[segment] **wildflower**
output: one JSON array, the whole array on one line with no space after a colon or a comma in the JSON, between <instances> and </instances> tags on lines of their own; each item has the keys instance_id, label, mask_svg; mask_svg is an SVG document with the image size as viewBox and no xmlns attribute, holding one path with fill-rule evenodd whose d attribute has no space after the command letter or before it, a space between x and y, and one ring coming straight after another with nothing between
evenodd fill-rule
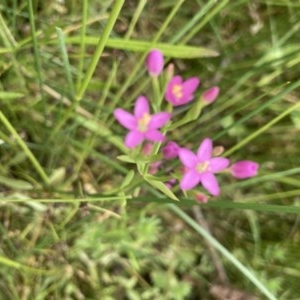
<instances>
[{"instance_id":1,"label":"wildflower","mask_svg":"<svg viewBox=\"0 0 300 300\"><path fill-rule=\"evenodd\" d=\"M146 64L149 74L154 77L159 76L162 71L164 64L164 60L163 55L161 51L157 49L152 49L148 54L147 58L146 59Z\"/></svg>"},{"instance_id":2,"label":"wildflower","mask_svg":"<svg viewBox=\"0 0 300 300\"><path fill-rule=\"evenodd\" d=\"M212 140L208 138L203 140L198 149L197 154L195 154L191 151L182 147L179 151L179 158L185 167L185 172L180 182L180 188L183 190L188 190L194 188L200 181L204 188L211 194L215 196L219 195L220 191L218 182L213 173L219 172L228 167L229 163L228 159L221 157L212 157Z\"/></svg>"},{"instance_id":3,"label":"wildflower","mask_svg":"<svg viewBox=\"0 0 300 300\"><path fill-rule=\"evenodd\" d=\"M185 104L193 100L194 96L194 93L198 86L200 82L200 80L196 77L192 77L183 82L181 76L174 76L168 83L165 95L166 100L169 102L174 106L184 105Z\"/></svg>"},{"instance_id":4,"label":"wildflower","mask_svg":"<svg viewBox=\"0 0 300 300\"><path fill-rule=\"evenodd\" d=\"M209 104L213 102L214 102L218 95L220 90L219 87L215 86L207 90L202 94L201 99L206 103L204 104Z\"/></svg>"},{"instance_id":5,"label":"wildflower","mask_svg":"<svg viewBox=\"0 0 300 300\"><path fill-rule=\"evenodd\" d=\"M180 148L178 144L172 141L170 141L163 147L162 151L163 153L163 157L166 159L172 159L178 156L178 152Z\"/></svg>"},{"instance_id":6,"label":"wildflower","mask_svg":"<svg viewBox=\"0 0 300 300\"><path fill-rule=\"evenodd\" d=\"M157 129L165 125L171 118L171 114L167 112L161 112L150 115L149 110L149 106L148 99L143 96L139 96L136 101L134 109L134 115L131 114L124 110L119 108L115 109L114 114L115 117L122 126L123 126L130 131L126 136L125 140L125 144L128 148L132 148L142 143L144 139L156 142L160 142L164 140L164 135Z\"/></svg>"},{"instance_id":7,"label":"wildflower","mask_svg":"<svg viewBox=\"0 0 300 300\"><path fill-rule=\"evenodd\" d=\"M259 164L255 162L246 160L242 161L239 161L234 164L230 167L230 171L231 173L235 178L242 179L248 178L256 176L259 168Z\"/></svg>"}]
</instances>

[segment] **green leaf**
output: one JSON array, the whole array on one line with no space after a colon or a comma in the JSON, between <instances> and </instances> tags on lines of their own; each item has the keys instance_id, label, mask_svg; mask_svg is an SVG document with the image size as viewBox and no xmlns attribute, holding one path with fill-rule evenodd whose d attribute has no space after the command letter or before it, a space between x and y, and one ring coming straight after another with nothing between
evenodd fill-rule
<instances>
[{"instance_id":1,"label":"green leaf","mask_svg":"<svg viewBox=\"0 0 300 300\"><path fill-rule=\"evenodd\" d=\"M10 92L0 91L0 99L5 100L11 100L20 98L24 97L24 94L15 92Z\"/></svg>"},{"instance_id":2,"label":"green leaf","mask_svg":"<svg viewBox=\"0 0 300 300\"><path fill-rule=\"evenodd\" d=\"M291 116L292 121L297 129L300 129L300 113L297 109L296 111L293 111L290 116Z\"/></svg>"},{"instance_id":3,"label":"green leaf","mask_svg":"<svg viewBox=\"0 0 300 300\"><path fill-rule=\"evenodd\" d=\"M156 162L162 159L162 155L160 154L153 155L149 156L146 156L142 154L137 156L136 155L135 160L136 162L145 163L149 163Z\"/></svg>"},{"instance_id":4,"label":"green leaf","mask_svg":"<svg viewBox=\"0 0 300 300\"><path fill-rule=\"evenodd\" d=\"M186 124L190 122L194 121L198 119L201 113L203 106L204 106L202 101L198 100L195 101L195 102L190 108L183 118L171 125L170 125L168 129L171 130L172 130L178 127Z\"/></svg>"},{"instance_id":5,"label":"green leaf","mask_svg":"<svg viewBox=\"0 0 300 300\"><path fill-rule=\"evenodd\" d=\"M134 163L135 165L136 161L130 157L126 155L120 155L116 157L118 158L117 159L121 161L129 163Z\"/></svg>"},{"instance_id":6,"label":"green leaf","mask_svg":"<svg viewBox=\"0 0 300 300\"><path fill-rule=\"evenodd\" d=\"M64 180L66 173L66 169L63 167L56 169L53 170L51 175L49 179L49 184L53 186L54 185L62 183L63 179Z\"/></svg>"},{"instance_id":7,"label":"green leaf","mask_svg":"<svg viewBox=\"0 0 300 300\"><path fill-rule=\"evenodd\" d=\"M121 39L111 38L107 40L106 47L136 52L144 52L148 51L153 48L157 48L161 50L166 57L175 58L182 58L187 59L203 57L214 57L219 55L218 52L208 48L192 46L180 45L172 45L164 43L154 43L150 41L132 40L134 39L127 40ZM100 37L86 36L85 39L85 43L88 45L97 45ZM75 36L66 39L66 43L76 44L80 43L80 36Z\"/></svg>"},{"instance_id":8,"label":"green leaf","mask_svg":"<svg viewBox=\"0 0 300 300\"><path fill-rule=\"evenodd\" d=\"M127 174L122 183L120 188L121 190L128 186L132 181L134 177L135 173L133 170L130 170Z\"/></svg>"},{"instance_id":9,"label":"green leaf","mask_svg":"<svg viewBox=\"0 0 300 300\"><path fill-rule=\"evenodd\" d=\"M153 175L146 174L144 177L145 180L151 185L160 191L168 197L176 201L180 201L179 200L172 191L168 188L166 186L163 182L159 181L156 180L156 177L152 176Z\"/></svg>"},{"instance_id":10,"label":"green leaf","mask_svg":"<svg viewBox=\"0 0 300 300\"><path fill-rule=\"evenodd\" d=\"M30 190L34 187L28 182L23 180L8 178L9 177L0 176L0 183L1 183L6 186L17 190Z\"/></svg>"}]
</instances>

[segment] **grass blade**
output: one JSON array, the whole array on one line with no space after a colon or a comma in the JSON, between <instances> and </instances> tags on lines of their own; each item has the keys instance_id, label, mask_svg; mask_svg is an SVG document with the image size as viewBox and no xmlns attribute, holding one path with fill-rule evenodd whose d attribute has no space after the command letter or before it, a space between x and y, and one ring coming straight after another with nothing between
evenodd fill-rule
<instances>
[{"instance_id":1,"label":"grass blade","mask_svg":"<svg viewBox=\"0 0 300 300\"><path fill-rule=\"evenodd\" d=\"M85 92L95 70L103 51L105 46L107 45L108 38L117 19L119 15L121 9L125 1L126 0L117 0L115 3L109 18L99 40L98 41L96 49L87 71L85 78L78 91L76 98L78 101L81 100Z\"/></svg>"}]
</instances>

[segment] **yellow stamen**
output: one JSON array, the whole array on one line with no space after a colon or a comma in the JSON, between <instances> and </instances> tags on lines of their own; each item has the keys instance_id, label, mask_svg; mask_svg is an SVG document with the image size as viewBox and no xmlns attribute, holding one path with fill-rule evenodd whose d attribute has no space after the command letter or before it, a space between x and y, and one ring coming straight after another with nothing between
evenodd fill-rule
<instances>
[{"instance_id":1,"label":"yellow stamen","mask_svg":"<svg viewBox=\"0 0 300 300\"><path fill-rule=\"evenodd\" d=\"M172 88L172 92L177 99L181 99L183 95L182 87L183 86L179 84L175 84Z\"/></svg>"},{"instance_id":2,"label":"yellow stamen","mask_svg":"<svg viewBox=\"0 0 300 300\"><path fill-rule=\"evenodd\" d=\"M205 162L198 163L196 167L197 172L202 173L208 170L209 166L209 161L203 161Z\"/></svg>"},{"instance_id":3,"label":"yellow stamen","mask_svg":"<svg viewBox=\"0 0 300 300\"><path fill-rule=\"evenodd\" d=\"M151 119L151 117L148 113L144 113L142 117L139 119L138 120L138 130L141 132L146 132L148 129L148 125Z\"/></svg>"}]
</instances>

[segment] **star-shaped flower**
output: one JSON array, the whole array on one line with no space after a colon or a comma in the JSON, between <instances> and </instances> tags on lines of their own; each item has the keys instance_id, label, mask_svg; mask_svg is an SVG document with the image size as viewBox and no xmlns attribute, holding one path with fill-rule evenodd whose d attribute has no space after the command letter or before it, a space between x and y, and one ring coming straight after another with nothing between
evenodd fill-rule
<instances>
[{"instance_id":1,"label":"star-shaped flower","mask_svg":"<svg viewBox=\"0 0 300 300\"><path fill-rule=\"evenodd\" d=\"M213 144L211 139L206 138L201 143L196 154L189 150L185 148L181 148L179 151L179 158L182 163L185 167L185 172L180 182L180 188L183 190L189 190L193 188L201 182L204 188L211 194L215 196L219 195L220 191L219 185L216 178L214 174L215 173L219 172L228 167L230 162L227 158L219 157L212 157Z\"/></svg>"},{"instance_id":2,"label":"star-shaped flower","mask_svg":"<svg viewBox=\"0 0 300 300\"><path fill-rule=\"evenodd\" d=\"M139 96L136 101L133 115L122 109L118 108L114 110L114 116L122 126L123 126L130 131L126 136L125 140L125 144L128 148L132 148L142 143L144 139L156 142L160 142L164 140L164 136L158 129L165 125L171 118L171 114L167 112L161 112L151 115L150 114L149 103L147 98L143 96Z\"/></svg>"},{"instance_id":3,"label":"star-shaped flower","mask_svg":"<svg viewBox=\"0 0 300 300\"><path fill-rule=\"evenodd\" d=\"M183 81L181 76L174 76L169 82L167 86L165 96L166 100L172 104L174 106L178 106L183 105L193 100L194 96L194 93L198 86L200 82L199 78L195 77L190 78L185 81Z\"/></svg>"}]
</instances>

